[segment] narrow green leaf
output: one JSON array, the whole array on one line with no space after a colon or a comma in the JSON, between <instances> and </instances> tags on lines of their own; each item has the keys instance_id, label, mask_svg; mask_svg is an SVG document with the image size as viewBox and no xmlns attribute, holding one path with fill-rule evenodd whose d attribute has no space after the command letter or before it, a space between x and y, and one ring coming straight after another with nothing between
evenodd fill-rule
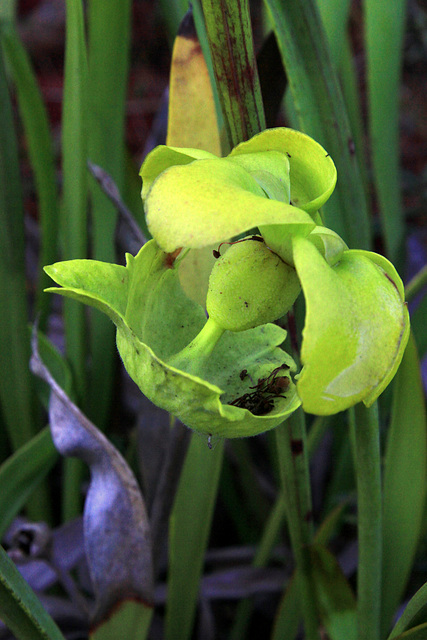
<instances>
[{"instance_id":1,"label":"narrow green leaf","mask_svg":"<svg viewBox=\"0 0 427 640\"><path fill-rule=\"evenodd\" d=\"M373 170L387 253L391 260L396 261L402 248L404 229L402 213L400 170L399 163L399 112L400 86L406 6L406 0L397 0L385 3L381 0L364 0L367 67L368 105Z\"/></svg>"},{"instance_id":2,"label":"narrow green leaf","mask_svg":"<svg viewBox=\"0 0 427 640\"><path fill-rule=\"evenodd\" d=\"M28 364L30 355L27 324L28 320L28 312L26 294L24 231L24 217L17 148L12 109L6 79L3 61L3 52L0 46L0 230L0 371L8 373L0 376L0 403L12 448L17 449L32 437L35 432L32 415L32 387Z\"/></svg>"},{"instance_id":3,"label":"narrow green leaf","mask_svg":"<svg viewBox=\"0 0 427 640\"><path fill-rule=\"evenodd\" d=\"M394 627L387 640L393 640L398 637L412 625L416 624L424 619L425 621L427 614L427 583L421 587L411 599L405 608L401 616Z\"/></svg>"},{"instance_id":4,"label":"narrow green leaf","mask_svg":"<svg viewBox=\"0 0 427 640\"><path fill-rule=\"evenodd\" d=\"M325 546L315 545L312 547L313 575L317 600L321 618L331 640L356 640L357 636L356 609L356 601L353 593L337 561Z\"/></svg>"},{"instance_id":5,"label":"narrow green leaf","mask_svg":"<svg viewBox=\"0 0 427 640\"><path fill-rule=\"evenodd\" d=\"M298 2L280 2L280 0L264 0L270 15L285 68L298 120L298 127L319 142L332 157L337 167L339 179L335 193L324 208L327 226L333 228L352 248L370 248L370 231L365 198L352 136L345 107L336 72L332 63L326 37L315 0L302 0Z\"/></svg>"},{"instance_id":6,"label":"narrow green leaf","mask_svg":"<svg viewBox=\"0 0 427 640\"><path fill-rule=\"evenodd\" d=\"M16 31L11 25L2 30L1 40L12 74L14 84L16 88L18 105L24 128L30 161L33 168L39 203L39 213L41 245L40 250L39 264L37 308L41 315L39 322L43 327L50 305L49 297L43 294L43 289L47 284L48 279L43 272L42 267L53 262L57 259L57 239L59 214L56 181L55 161L47 114L28 55L24 48Z\"/></svg>"},{"instance_id":7,"label":"narrow green leaf","mask_svg":"<svg viewBox=\"0 0 427 640\"><path fill-rule=\"evenodd\" d=\"M87 119L87 66L83 8L81 0L66 0L66 36L63 103L62 114L62 148L63 194L60 225L62 252L64 258L84 258L87 254ZM87 392L86 375L86 352L87 332L84 309L73 300L65 300L64 305L64 312L66 347L67 356L73 371L76 393L80 401L83 405ZM80 513L81 503L81 495L80 486L83 474L83 466L78 462L67 460L65 464L63 502L63 514L65 521Z\"/></svg>"},{"instance_id":8,"label":"narrow green leaf","mask_svg":"<svg viewBox=\"0 0 427 640\"><path fill-rule=\"evenodd\" d=\"M84 258L87 254L87 186L86 182L87 140L86 110L87 90L87 71L86 48L84 38L84 18L81 0L66 0L66 36L63 107L62 114L62 146L63 196L61 226L62 253L64 258ZM85 382L86 332L83 308L72 301L67 301L64 305L67 354L72 366L78 397L85 398Z\"/></svg>"},{"instance_id":9,"label":"narrow green leaf","mask_svg":"<svg viewBox=\"0 0 427 640\"><path fill-rule=\"evenodd\" d=\"M198 596L199 583L216 499L223 454L223 441L219 442L213 449L209 449L206 438L193 434L181 477L170 522L169 553L168 597L166 617L166 640L186 640L191 637Z\"/></svg>"},{"instance_id":10,"label":"narrow green leaf","mask_svg":"<svg viewBox=\"0 0 427 640\"><path fill-rule=\"evenodd\" d=\"M58 457L56 450L53 445L49 430L47 427L17 451L0 466L0 485L3 489L0 493L0 539L2 537L15 516L19 513L34 490L52 468Z\"/></svg>"},{"instance_id":11,"label":"narrow green leaf","mask_svg":"<svg viewBox=\"0 0 427 640\"><path fill-rule=\"evenodd\" d=\"M396 640L424 640L427 636L427 623L424 623L405 632L398 636L394 636Z\"/></svg>"},{"instance_id":12,"label":"narrow green leaf","mask_svg":"<svg viewBox=\"0 0 427 640\"><path fill-rule=\"evenodd\" d=\"M0 616L18 640L64 640L64 637L55 623L42 606L39 600L22 576L2 547L0 547Z\"/></svg>"},{"instance_id":13,"label":"narrow green leaf","mask_svg":"<svg viewBox=\"0 0 427 640\"><path fill-rule=\"evenodd\" d=\"M201 0L205 17L207 33L211 51L214 71L224 117L226 130L231 147L247 139L266 128L259 80L254 51L248 0Z\"/></svg>"},{"instance_id":14,"label":"narrow green leaf","mask_svg":"<svg viewBox=\"0 0 427 640\"><path fill-rule=\"evenodd\" d=\"M115 640L126 637L132 640L145 640L149 630L154 608L136 600L126 600L119 605L109 619L100 625L90 633L90 640Z\"/></svg>"},{"instance_id":15,"label":"narrow green leaf","mask_svg":"<svg viewBox=\"0 0 427 640\"><path fill-rule=\"evenodd\" d=\"M420 536L426 496L425 480L427 468L427 436L424 397L417 354L414 340L412 334L394 383L391 425L389 430L385 460L384 483L383 575L382 582L383 595L382 608L382 623L384 633L388 630L392 618L403 594L409 577Z\"/></svg>"},{"instance_id":16,"label":"narrow green leaf","mask_svg":"<svg viewBox=\"0 0 427 640\"><path fill-rule=\"evenodd\" d=\"M123 190L125 169L125 105L128 76L132 4L130 0L90 0L88 4L88 110L88 158L111 175L120 192ZM92 362L88 398L88 415L102 429L109 417L116 353L114 346L114 329L108 319L96 312L91 314L90 350ZM117 216L117 210L93 178L90 183L92 226L92 254L95 259L115 262L114 234Z\"/></svg>"}]
</instances>

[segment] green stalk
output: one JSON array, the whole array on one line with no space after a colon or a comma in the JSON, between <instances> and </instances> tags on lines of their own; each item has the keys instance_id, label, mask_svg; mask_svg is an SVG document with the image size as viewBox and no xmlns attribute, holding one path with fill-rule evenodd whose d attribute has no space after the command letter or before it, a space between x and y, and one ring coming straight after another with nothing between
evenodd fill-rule
<instances>
[{"instance_id":1,"label":"green stalk","mask_svg":"<svg viewBox=\"0 0 427 640\"><path fill-rule=\"evenodd\" d=\"M90 0L88 4L88 79L87 92L89 129L88 134L88 158L111 175L120 192L123 190L125 169L125 111L128 76L132 4L130 0ZM109 417L116 359L114 327L106 315L91 311L90 322L90 339L91 373L89 382L87 414L100 428L104 428ZM92 227L92 255L94 259L109 262L115 262L114 234L117 217L116 208L92 177L89 183L91 203Z\"/></svg>"},{"instance_id":2,"label":"green stalk","mask_svg":"<svg viewBox=\"0 0 427 640\"><path fill-rule=\"evenodd\" d=\"M287 503L287 518L290 537L298 574L298 585L300 593L300 601L306 636L306 640L319 640L319 623L316 605L313 570L310 549L313 537L312 508L307 445L304 412L300 409L276 429L276 438L279 458L280 472Z\"/></svg>"},{"instance_id":3,"label":"green stalk","mask_svg":"<svg viewBox=\"0 0 427 640\"><path fill-rule=\"evenodd\" d=\"M209 318L197 336L183 349L168 361L168 365L192 374L196 376L210 356L213 350L224 331L212 318Z\"/></svg>"},{"instance_id":4,"label":"green stalk","mask_svg":"<svg viewBox=\"0 0 427 640\"><path fill-rule=\"evenodd\" d=\"M205 17L207 34L209 42L216 81L225 122L225 128L231 147L248 139L265 128L265 119L260 86L254 51L248 0L201 0Z\"/></svg>"},{"instance_id":5,"label":"green stalk","mask_svg":"<svg viewBox=\"0 0 427 640\"><path fill-rule=\"evenodd\" d=\"M86 177L87 145L86 116L87 68L83 8L80 0L66 0L66 40L65 55L62 139L63 193L60 227L63 255L64 259L87 258L87 181ZM64 319L67 356L71 366L78 402L83 405L86 397L86 334L85 309L81 304L73 300L64 300ZM81 497L81 482L83 478L84 467L81 461L66 459L64 465L63 519L68 520L80 513Z\"/></svg>"},{"instance_id":6,"label":"green stalk","mask_svg":"<svg viewBox=\"0 0 427 640\"><path fill-rule=\"evenodd\" d=\"M382 546L382 509L378 410L376 403L369 409L360 404L354 408L354 431L358 505L358 555L358 640L378 640L380 636Z\"/></svg>"}]
</instances>

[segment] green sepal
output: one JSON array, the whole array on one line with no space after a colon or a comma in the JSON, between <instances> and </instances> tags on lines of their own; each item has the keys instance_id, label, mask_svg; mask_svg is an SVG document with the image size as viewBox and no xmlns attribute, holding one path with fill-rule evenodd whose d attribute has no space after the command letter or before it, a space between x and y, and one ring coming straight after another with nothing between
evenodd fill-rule
<instances>
[{"instance_id":1,"label":"green sepal","mask_svg":"<svg viewBox=\"0 0 427 640\"><path fill-rule=\"evenodd\" d=\"M257 226L266 224L287 225L291 228L296 224L313 228L314 224L310 216L302 210L281 201L268 199L264 191L253 176L242 167L225 158L222 159L204 159L182 166L173 166L163 172L154 182L145 201L146 220L150 231L163 251L172 252L179 247L199 248L234 237Z\"/></svg>"},{"instance_id":2,"label":"green sepal","mask_svg":"<svg viewBox=\"0 0 427 640\"><path fill-rule=\"evenodd\" d=\"M362 401L369 407L390 382L400 363L409 335L409 316L403 296L403 286L394 268L385 258L366 251L344 251L337 265L330 267L314 245L306 239L300 237L293 240L295 266L300 279L306 302L306 315L301 353L303 368L297 382L297 389L305 411L320 415L331 415Z\"/></svg>"},{"instance_id":3,"label":"green sepal","mask_svg":"<svg viewBox=\"0 0 427 640\"><path fill-rule=\"evenodd\" d=\"M324 148L309 136L293 129L287 128L272 128L259 133L249 140L241 143L232 150L228 157L233 158L238 155L264 151L279 151L288 158L290 167L291 201L293 205L311 214L315 213L329 198L335 187L337 176L336 168L331 158Z\"/></svg>"},{"instance_id":4,"label":"green sepal","mask_svg":"<svg viewBox=\"0 0 427 640\"><path fill-rule=\"evenodd\" d=\"M198 248L236 236L255 227L262 228L267 244L283 258L291 254L289 237L293 235L307 235L315 226L312 217L331 195L336 183L336 166L322 146L306 135L288 128L268 129L236 146L226 158L202 157L197 150L182 150L163 147L150 153L141 169L147 223L154 238L165 251L171 252L180 247ZM282 254L276 248L280 246L285 248Z\"/></svg>"},{"instance_id":5,"label":"green sepal","mask_svg":"<svg viewBox=\"0 0 427 640\"><path fill-rule=\"evenodd\" d=\"M145 395L157 405L167 410L192 429L208 434L231 438L255 435L275 427L293 412L300 404L292 379L284 397L275 398L272 412L261 416L254 415L246 409L225 404L253 391L250 387L285 363L291 372L295 371L294 361L280 347L287 333L277 325L267 324L237 334L226 331L214 349L209 359L202 364L197 376L176 368L167 363L196 337L206 321L203 308L185 296L179 282L178 268L170 266L167 254L160 250L155 241L149 241L135 257L127 255L127 267L116 267L95 261L81 260L59 263L46 270L63 288L49 289L60 294L73 297L104 311L117 324L117 345L127 371ZM242 376L243 368L248 372Z\"/></svg>"},{"instance_id":6,"label":"green sepal","mask_svg":"<svg viewBox=\"0 0 427 640\"><path fill-rule=\"evenodd\" d=\"M197 149L181 148L163 145L159 145L152 150L147 156L141 168L140 173L142 180L142 200L145 201L146 196L154 181L162 172L171 166L178 165L185 165L197 159L215 158L215 155L207 151Z\"/></svg>"}]
</instances>

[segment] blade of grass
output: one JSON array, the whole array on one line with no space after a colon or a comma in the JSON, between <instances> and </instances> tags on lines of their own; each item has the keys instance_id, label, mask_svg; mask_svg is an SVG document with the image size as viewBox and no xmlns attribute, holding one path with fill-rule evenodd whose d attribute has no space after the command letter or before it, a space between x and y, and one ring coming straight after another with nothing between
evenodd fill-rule
<instances>
[{"instance_id":1,"label":"blade of grass","mask_svg":"<svg viewBox=\"0 0 427 640\"><path fill-rule=\"evenodd\" d=\"M198 596L199 584L217 493L223 454L223 441L219 442L213 449L209 449L206 439L193 434L181 477L170 522L168 596L166 615L166 627L165 636L166 640L186 640L191 637Z\"/></svg>"},{"instance_id":2,"label":"blade of grass","mask_svg":"<svg viewBox=\"0 0 427 640\"><path fill-rule=\"evenodd\" d=\"M20 640L64 640L64 637L55 623L42 606L38 598L28 585L3 548L0 546L0 614L1 618L16 637Z\"/></svg>"},{"instance_id":3,"label":"blade of grass","mask_svg":"<svg viewBox=\"0 0 427 640\"><path fill-rule=\"evenodd\" d=\"M327 225L331 227L343 237L349 245L355 248L369 248L371 240L367 209L353 138L336 72L332 63L326 37L318 10L314 0L302 0L298 2L281 2L277 0L264 0L269 12L282 56L298 120L298 126L324 146L335 161L338 172L338 182L335 192L324 208Z\"/></svg>"},{"instance_id":4,"label":"blade of grass","mask_svg":"<svg viewBox=\"0 0 427 640\"><path fill-rule=\"evenodd\" d=\"M225 127L230 144L234 146L244 140L248 139L265 128L265 120L259 79L254 51L248 0L201 0L205 17L206 27L212 58L215 77L225 122Z\"/></svg>"},{"instance_id":5,"label":"blade of grass","mask_svg":"<svg viewBox=\"0 0 427 640\"><path fill-rule=\"evenodd\" d=\"M47 114L28 55L24 48L14 27L10 23L2 30L1 37L2 43L13 78L17 93L18 106L24 127L29 157L34 174L39 204L39 219L41 243L39 258L39 267L36 305L39 315L39 324L42 328L46 320L50 305L50 298L42 292L48 283L48 278L42 269L44 265L51 264L57 260L57 241L59 213L58 208L58 197L56 183L55 161Z\"/></svg>"},{"instance_id":6,"label":"blade of grass","mask_svg":"<svg viewBox=\"0 0 427 640\"><path fill-rule=\"evenodd\" d=\"M297 581L301 614L303 619L305 632L307 640L316 640L320 639L319 630L319 623L316 599L312 560L310 550L313 539L313 527L311 493L309 478L307 443L304 412L300 409L287 420L276 428L277 450L280 467L281 479L286 498L286 506L288 527L297 570Z\"/></svg>"},{"instance_id":7,"label":"blade of grass","mask_svg":"<svg viewBox=\"0 0 427 640\"><path fill-rule=\"evenodd\" d=\"M87 95L87 70L86 47L84 37L84 22L83 7L80 0L66 0L66 36L62 125L62 149L63 193L61 227L62 251L64 259L86 258L87 254L87 183L86 179L87 143L86 103ZM75 380L75 385L79 401L83 401L86 395L86 331L84 309L74 301L67 300L64 304L67 355L72 367Z\"/></svg>"},{"instance_id":8,"label":"blade of grass","mask_svg":"<svg viewBox=\"0 0 427 640\"><path fill-rule=\"evenodd\" d=\"M0 537L1 539L14 518L18 514L33 492L53 466L57 459L58 455L51 438L49 429L47 426L36 436L17 451L0 466L0 485L3 489L0 493Z\"/></svg>"},{"instance_id":9,"label":"blade of grass","mask_svg":"<svg viewBox=\"0 0 427 640\"><path fill-rule=\"evenodd\" d=\"M368 107L372 161L375 182L387 255L392 261L396 261L402 248L404 229L402 213L400 170L399 167L399 92L402 60L402 52L405 23L406 1L401 0L385 3L380 0L364 0L367 67Z\"/></svg>"},{"instance_id":10,"label":"blade of grass","mask_svg":"<svg viewBox=\"0 0 427 640\"><path fill-rule=\"evenodd\" d=\"M60 227L63 259L85 258L87 254L87 182L86 178L87 144L87 67L86 48L84 36L84 22L83 7L80 0L66 0L66 36L63 103L62 118L62 148L63 194ZM86 391L86 332L85 309L74 300L64 300L65 339L67 355L73 372L75 388L79 403L85 405ZM81 512L81 494L80 489L84 468L80 461L66 460L64 464L64 486L62 507L64 520L71 519Z\"/></svg>"},{"instance_id":11,"label":"blade of grass","mask_svg":"<svg viewBox=\"0 0 427 640\"><path fill-rule=\"evenodd\" d=\"M3 61L3 52L0 46L0 226L1 230L0 237L0 371L5 372L0 377L0 396L1 408L7 428L10 442L13 450L17 450L35 434L36 428L33 420L32 401L32 384L28 365L30 356L27 324L28 320L28 312L26 294L24 231L24 216L17 147L12 110L6 79Z\"/></svg>"},{"instance_id":12,"label":"blade of grass","mask_svg":"<svg viewBox=\"0 0 427 640\"><path fill-rule=\"evenodd\" d=\"M125 166L125 104L128 75L132 4L130 0L90 0L88 7L89 56L88 97L89 112L88 149L90 161L98 165L111 175L121 193L123 189ZM115 328L104 314L93 311L91 315L90 350L92 363L89 384L87 413L100 428L105 427L110 410L116 352L115 347ZM109 262L115 262L114 234L117 218L117 210L92 178L90 184L92 224L92 253L94 259Z\"/></svg>"},{"instance_id":13,"label":"blade of grass","mask_svg":"<svg viewBox=\"0 0 427 640\"><path fill-rule=\"evenodd\" d=\"M362 404L357 405L349 414L354 416L352 426L354 430L355 446L355 465L357 481L358 509L358 561L357 590L358 596L357 608L358 636L359 640L377 640L380 636L381 588L382 546L381 486L380 465L379 428L378 411L376 403L368 409Z\"/></svg>"},{"instance_id":14,"label":"blade of grass","mask_svg":"<svg viewBox=\"0 0 427 640\"><path fill-rule=\"evenodd\" d=\"M392 417L388 435L384 471L384 512L382 596L382 626L383 636L389 629L390 623L406 587L420 537L426 496L425 480L427 467L426 416L423 391L418 359L414 339L411 334L402 362L395 379L393 389Z\"/></svg>"}]
</instances>

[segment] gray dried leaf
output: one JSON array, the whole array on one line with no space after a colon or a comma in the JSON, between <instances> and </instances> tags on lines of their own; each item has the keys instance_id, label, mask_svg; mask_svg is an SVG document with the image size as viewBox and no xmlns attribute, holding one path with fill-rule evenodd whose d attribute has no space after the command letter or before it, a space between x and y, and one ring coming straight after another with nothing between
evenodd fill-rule
<instances>
[{"instance_id":1,"label":"gray dried leaf","mask_svg":"<svg viewBox=\"0 0 427 640\"><path fill-rule=\"evenodd\" d=\"M84 508L84 545L96 600L93 623L101 622L111 611L112 607L129 598L137 598L148 604L153 600L152 548L149 523L143 499L134 475L121 455L109 441L83 414L56 382L41 360L37 348L37 337L34 331L31 367L33 372L47 382L51 389L49 409L49 419L53 442L60 453L64 456L78 457L89 465L91 477Z\"/></svg>"}]
</instances>

